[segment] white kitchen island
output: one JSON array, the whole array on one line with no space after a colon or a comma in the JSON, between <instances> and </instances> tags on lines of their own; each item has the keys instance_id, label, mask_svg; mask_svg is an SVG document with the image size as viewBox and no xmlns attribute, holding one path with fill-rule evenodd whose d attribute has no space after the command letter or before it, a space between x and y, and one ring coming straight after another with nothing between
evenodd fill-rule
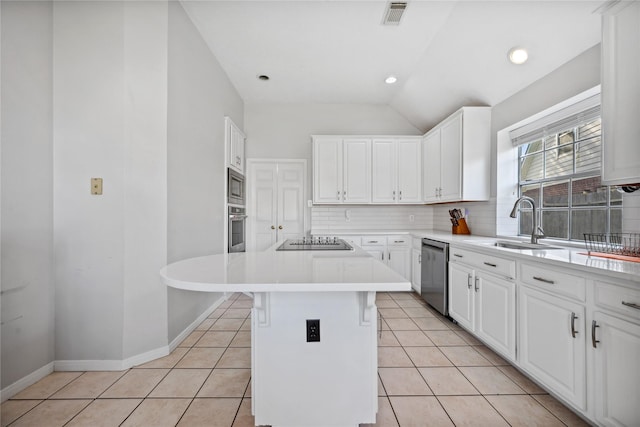
<instances>
[{"instance_id":1,"label":"white kitchen island","mask_svg":"<svg viewBox=\"0 0 640 427\"><path fill-rule=\"evenodd\" d=\"M277 246L264 252L216 255L190 259L170 264L161 270L161 278L166 285L181 289L204 292L243 292L253 294L252 325L252 408L256 425L270 425L275 427L334 426L357 426L361 423L375 423L377 410L377 310L374 297L377 291L410 291L410 282L359 248L349 251L274 251ZM307 342L307 320L319 320L319 341Z\"/></svg>"}]
</instances>

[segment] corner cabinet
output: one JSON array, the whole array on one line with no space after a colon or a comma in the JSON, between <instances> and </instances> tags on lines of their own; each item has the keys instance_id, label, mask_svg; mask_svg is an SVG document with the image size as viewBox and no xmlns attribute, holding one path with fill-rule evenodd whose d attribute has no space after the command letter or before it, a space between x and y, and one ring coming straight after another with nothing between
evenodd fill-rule
<instances>
[{"instance_id":1,"label":"corner cabinet","mask_svg":"<svg viewBox=\"0 0 640 427\"><path fill-rule=\"evenodd\" d=\"M640 183L640 122L637 117L640 106L640 51L640 1L611 1L609 7L604 10L602 20L602 131L603 135L602 158L602 185L616 185Z\"/></svg>"},{"instance_id":2,"label":"corner cabinet","mask_svg":"<svg viewBox=\"0 0 640 427\"><path fill-rule=\"evenodd\" d=\"M245 142L246 138L244 134L229 117L225 117L225 138L227 154L227 166L243 174L244 174L245 162Z\"/></svg>"},{"instance_id":3,"label":"corner cabinet","mask_svg":"<svg viewBox=\"0 0 640 427\"><path fill-rule=\"evenodd\" d=\"M371 202L371 140L367 138L350 138L338 136L312 136L313 152L313 202L317 204L365 204Z\"/></svg>"},{"instance_id":4,"label":"corner cabinet","mask_svg":"<svg viewBox=\"0 0 640 427\"><path fill-rule=\"evenodd\" d=\"M383 204L422 203L421 176L422 172L421 137L394 137L392 138L373 138L372 143L372 203Z\"/></svg>"},{"instance_id":5,"label":"corner cabinet","mask_svg":"<svg viewBox=\"0 0 640 427\"><path fill-rule=\"evenodd\" d=\"M460 201L479 201L488 200L490 196L490 173L491 107L463 107L435 127L423 137L423 198L425 203L438 203Z\"/></svg>"}]
</instances>

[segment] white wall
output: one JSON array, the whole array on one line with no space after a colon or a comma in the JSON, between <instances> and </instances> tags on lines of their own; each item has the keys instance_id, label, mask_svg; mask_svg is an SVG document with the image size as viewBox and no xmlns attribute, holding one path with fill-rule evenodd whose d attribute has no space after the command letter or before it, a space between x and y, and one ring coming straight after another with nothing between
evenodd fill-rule
<instances>
[{"instance_id":1,"label":"white wall","mask_svg":"<svg viewBox=\"0 0 640 427\"><path fill-rule=\"evenodd\" d=\"M166 123L167 93L166 74L167 4L162 2L54 2L54 80L54 229L56 304L56 361L119 361L131 355L167 346L166 288L159 282L158 271L166 262ZM103 196L94 196L89 193L90 177L103 177Z\"/></svg>"},{"instance_id":2,"label":"white wall","mask_svg":"<svg viewBox=\"0 0 640 427\"><path fill-rule=\"evenodd\" d=\"M2 1L1 6L1 112L2 116L1 198L2 211L1 224L1 312L3 322L1 336L1 381L0 388L4 389L18 380L52 362L54 358L54 290L53 271L52 106L52 2L20 2Z\"/></svg>"},{"instance_id":3,"label":"white wall","mask_svg":"<svg viewBox=\"0 0 640 427\"><path fill-rule=\"evenodd\" d=\"M168 85L169 108L168 123L168 261L172 262L186 258L223 252L225 212L225 178L224 115L230 116L235 123L242 128L244 115L243 101L179 3L172 1L169 5L169 62ZM168 296L169 326L169 341L173 339L219 298L222 294L195 293L170 288Z\"/></svg>"}]
</instances>

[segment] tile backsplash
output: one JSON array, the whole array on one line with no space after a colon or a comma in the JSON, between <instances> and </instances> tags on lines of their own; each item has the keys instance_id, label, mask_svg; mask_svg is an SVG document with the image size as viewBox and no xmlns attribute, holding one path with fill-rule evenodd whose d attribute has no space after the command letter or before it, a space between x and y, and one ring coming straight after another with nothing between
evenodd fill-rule
<instances>
[{"instance_id":1,"label":"tile backsplash","mask_svg":"<svg viewBox=\"0 0 640 427\"><path fill-rule=\"evenodd\" d=\"M314 206L311 210L311 234L333 233L347 231L371 231L375 230L396 231L424 230L433 228L433 209L429 206L358 206L353 205L349 206Z\"/></svg>"}]
</instances>

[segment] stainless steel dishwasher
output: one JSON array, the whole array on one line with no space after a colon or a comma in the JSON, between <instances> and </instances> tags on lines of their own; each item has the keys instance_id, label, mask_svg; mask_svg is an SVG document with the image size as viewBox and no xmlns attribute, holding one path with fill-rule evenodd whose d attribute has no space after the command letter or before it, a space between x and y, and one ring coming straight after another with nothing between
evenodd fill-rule
<instances>
[{"instance_id":1,"label":"stainless steel dishwasher","mask_svg":"<svg viewBox=\"0 0 640 427\"><path fill-rule=\"evenodd\" d=\"M448 243L438 241L426 238L422 238L421 263L421 295L426 302L441 313L446 316L448 315L448 269L449 247Z\"/></svg>"}]
</instances>

